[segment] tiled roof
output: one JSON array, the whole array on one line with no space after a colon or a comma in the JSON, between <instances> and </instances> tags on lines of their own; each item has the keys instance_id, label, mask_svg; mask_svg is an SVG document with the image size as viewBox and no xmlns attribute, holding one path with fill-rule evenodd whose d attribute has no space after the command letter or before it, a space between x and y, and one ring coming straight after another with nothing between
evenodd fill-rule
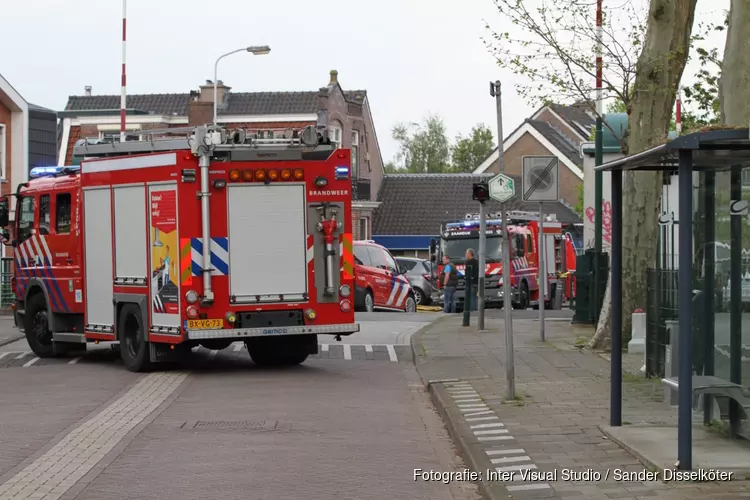
<instances>
[{"instance_id":1,"label":"tiled roof","mask_svg":"<svg viewBox=\"0 0 750 500\"><path fill-rule=\"evenodd\" d=\"M486 181L496 174L395 174L385 176L379 190L378 199L382 204L375 211L373 221L373 235L436 235L442 222L463 219L466 213L474 213L478 211L477 202L472 200L472 183ZM561 203L546 203L546 212L556 215L558 221L565 223L580 223L581 219L571 210ZM538 211L538 203L523 203L518 195L505 206L510 210ZM498 202L490 201L486 204L486 209L490 212L498 211L502 208ZM520 187L520 178L516 178L516 183Z\"/></svg>"},{"instance_id":2,"label":"tiled roof","mask_svg":"<svg viewBox=\"0 0 750 500\"><path fill-rule=\"evenodd\" d=\"M590 131L595 124L595 119L590 116L585 110L585 104L564 105L558 104L550 104L548 107L564 120L573 128L578 132L582 133L585 137L589 133L584 133L576 124L576 122L582 126L585 130Z\"/></svg>"},{"instance_id":3,"label":"tiled roof","mask_svg":"<svg viewBox=\"0 0 750 500\"><path fill-rule=\"evenodd\" d=\"M567 136L550 124L544 121L527 119L526 121L547 139L556 148L575 164L582 167L583 161L578 152L577 146L568 139Z\"/></svg>"},{"instance_id":4,"label":"tiled roof","mask_svg":"<svg viewBox=\"0 0 750 500\"><path fill-rule=\"evenodd\" d=\"M317 112L317 101L318 91L301 91L299 92L232 92L228 93L227 106L219 108L219 115L256 115L279 114L309 114ZM150 112L157 115L178 116L187 116L190 97L189 93L181 94L141 94L127 96L127 108ZM104 110L120 109L120 95L94 95L92 96L70 96L65 111ZM362 90L344 91L345 97L349 102L362 103L366 96L366 91Z\"/></svg>"}]
</instances>

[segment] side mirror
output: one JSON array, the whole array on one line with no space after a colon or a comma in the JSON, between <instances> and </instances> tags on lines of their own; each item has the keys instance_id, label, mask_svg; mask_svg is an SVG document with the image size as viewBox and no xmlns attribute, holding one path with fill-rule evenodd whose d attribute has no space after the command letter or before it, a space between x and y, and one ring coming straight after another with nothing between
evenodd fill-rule
<instances>
[{"instance_id":1,"label":"side mirror","mask_svg":"<svg viewBox=\"0 0 750 500\"><path fill-rule=\"evenodd\" d=\"M430 242L429 252L432 257L433 255L433 262L434 260L434 256L436 252L437 243L435 239L431 239Z\"/></svg>"},{"instance_id":2,"label":"side mirror","mask_svg":"<svg viewBox=\"0 0 750 500\"><path fill-rule=\"evenodd\" d=\"M430 256L430 260L432 263L436 263L437 261L437 256L435 254L431 254Z\"/></svg>"},{"instance_id":3,"label":"side mirror","mask_svg":"<svg viewBox=\"0 0 750 500\"><path fill-rule=\"evenodd\" d=\"M0 199L0 227L6 227L9 223L9 200L7 196L5 196Z\"/></svg>"}]
</instances>

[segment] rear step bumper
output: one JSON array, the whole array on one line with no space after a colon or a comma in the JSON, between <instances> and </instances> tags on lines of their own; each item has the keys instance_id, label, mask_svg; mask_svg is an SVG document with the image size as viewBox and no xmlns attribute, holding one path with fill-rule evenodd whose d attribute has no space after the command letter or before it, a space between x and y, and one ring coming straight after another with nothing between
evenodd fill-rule
<instances>
[{"instance_id":1,"label":"rear step bumper","mask_svg":"<svg viewBox=\"0 0 750 500\"><path fill-rule=\"evenodd\" d=\"M189 330L186 334L186 339L195 340L260 337L291 335L320 334L327 334L336 335L356 333L360 331L360 326L357 322L350 324L316 325L297 326L256 328L225 329L207 330Z\"/></svg>"}]
</instances>

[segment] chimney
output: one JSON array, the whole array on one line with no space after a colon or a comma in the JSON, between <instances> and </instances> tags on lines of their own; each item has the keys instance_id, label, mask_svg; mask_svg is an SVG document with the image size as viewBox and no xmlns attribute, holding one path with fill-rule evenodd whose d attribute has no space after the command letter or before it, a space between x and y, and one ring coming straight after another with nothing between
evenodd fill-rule
<instances>
[{"instance_id":1,"label":"chimney","mask_svg":"<svg viewBox=\"0 0 750 500\"><path fill-rule=\"evenodd\" d=\"M330 80L329 85L334 85L338 83L338 71L336 70L331 70L330 73Z\"/></svg>"},{"instance_id":2,"label":"chimney","mask_svg":"<svg viewBox=\"0 0 750 500\"><path fill-rule=\"evenodd\" d=\"M200 95L199 100L202 102L209 102L213 103L213 92L214 88L213 81L207 79L205 84L200 86ZM219 103L219 109L222 109L222 104L226 102L226 97L232 87L226 86L221 80L217 80L217 99Z\"/></svg>"},{"instance_id":3,"label":"chimney","mask_svg":"<svg viewBox=\"0 0 750 500\"><path fill-rule=\"evenodd\" d=\"M87 85L86 87L85 85L85 96L91 96L92 94L92 86Z\"/></svg>"}]
</instances>

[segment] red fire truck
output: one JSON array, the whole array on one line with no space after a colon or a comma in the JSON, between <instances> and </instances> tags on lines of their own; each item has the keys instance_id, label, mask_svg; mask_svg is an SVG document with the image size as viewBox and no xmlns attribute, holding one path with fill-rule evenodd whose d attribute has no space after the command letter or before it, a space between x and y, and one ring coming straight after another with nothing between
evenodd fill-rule
<instances>
[{"instance_id":1,"label":"red fire truck","mask_svg":"<svg viewBox=\"0 0 750 500\"><path fill-rule=\"evenodd\" d=\"M130 371L145 371L155 362L177 360L197 345L220 351L236 341L244 341L254 362L260 365L296 365L318 351L317 334L340 336L360 331L354 320L350 151L333 147L323 127L312 126L288 139L255 139L246 131L204 126L154 131L150 140L77 145L74 154L85 158L78 167L42 167L32 172L32 179L18 187L15 202L13 287L16 299L16 325L23 329L31 349L38 357L50 357L86 347L87 342L118 341L123 362ZM0 202L0 226L8 226L9 199Z\"/></svg>"},{"instance_id":2,"label":"red fire truck","mask_svg":"<svg viewBox=\"0 0 750 500\"><path fill-rule=\"evenodd\" d=\"M508 211L507 216L510 223L507 228L510 239L510 248L512 307L520 309L539 306L540 298L539 267L539 213L523 211ZM470 248L478 252L480 223L478 214L467 214L464 220L442 223L440 238L432 241L430 250L433 267L433 280L438 289L433 294L433 301L442 303L442 282L438 279L443 271L442 256L447 255L456 266L459 276L456 298L457 309L463 309L465 286L465 251ZM571 297L568 274L576 268L576 254L572 239L563 230L561 223L549 218L542 225L545 236L545 266L547 270L547 282L542 285L548 287L543 295L546 309L555 305L555 295L559 293L563 299ZM503 225L499 213L492 215L486 222L485 291L485 307L503 307L502 246Z\"/></svg>"}]
</instances>

